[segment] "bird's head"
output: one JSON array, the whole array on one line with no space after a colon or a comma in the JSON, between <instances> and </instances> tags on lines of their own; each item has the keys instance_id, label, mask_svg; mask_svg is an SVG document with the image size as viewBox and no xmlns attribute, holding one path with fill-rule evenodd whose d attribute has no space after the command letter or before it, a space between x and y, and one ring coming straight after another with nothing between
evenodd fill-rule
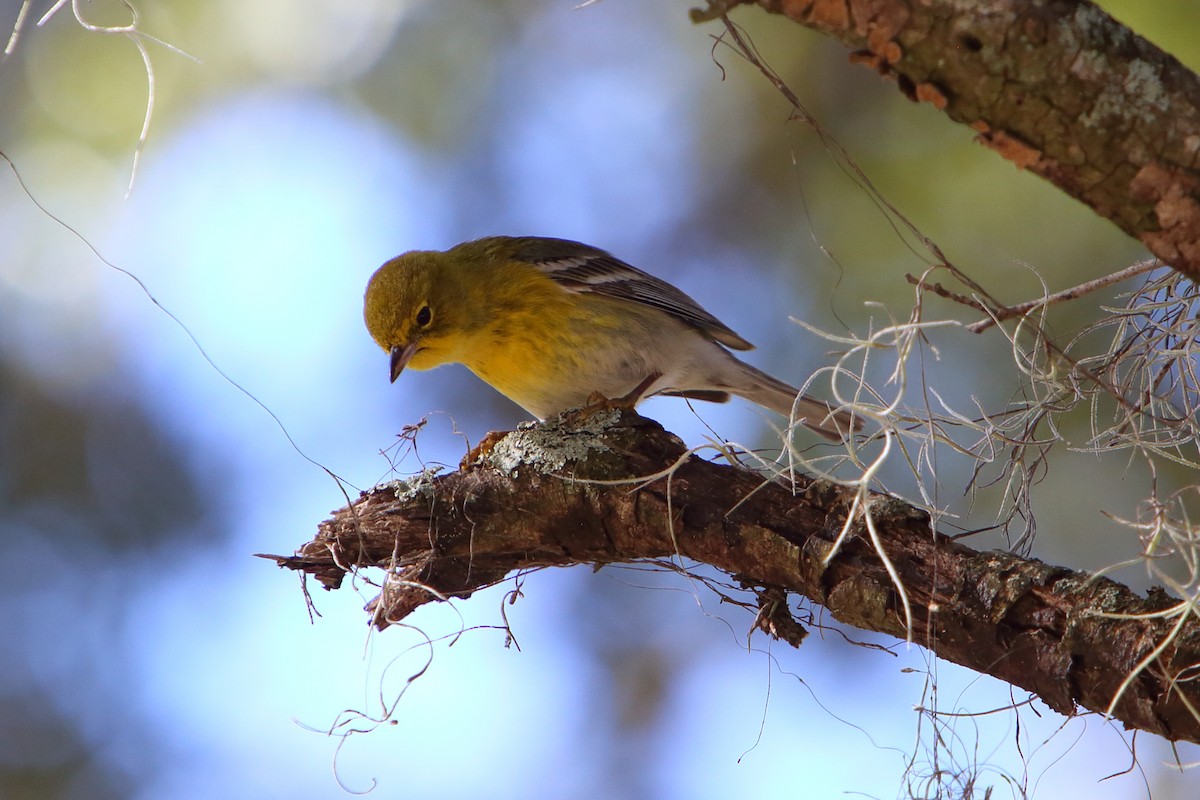
<instances>
[{"instance_id":1,"label":"bird's head","mask_svg":"<svg viewBox=\"0 0 1200 800\"><path fill-rule=\"evenodd\" d=\"M446 254L435 251L412 251L390 260L375 272L367 285L364 301L364 318L369 334L390 356L390 378L394 382L406 366L421 370L429 369L454 360L455 343L452 338L456 305L453 301L455 283L445 262Z\"/></svg>"}]
</instances>

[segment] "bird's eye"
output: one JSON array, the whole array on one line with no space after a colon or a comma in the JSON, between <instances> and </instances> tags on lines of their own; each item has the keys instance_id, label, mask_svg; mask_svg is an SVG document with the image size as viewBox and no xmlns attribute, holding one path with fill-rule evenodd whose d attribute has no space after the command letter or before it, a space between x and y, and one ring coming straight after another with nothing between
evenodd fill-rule
<instances>
[{"instance_id":1,"label":"bird's eye","mask_svg":"<svg viewBox=\"0 0 1200 800\"><path fill-rule=\"evenodd\" d=\"M420 309L416 317L416 323L421 327L425 327L429 325L432 319L432 312L427 304Z\"/></svg>"}]
</instances>

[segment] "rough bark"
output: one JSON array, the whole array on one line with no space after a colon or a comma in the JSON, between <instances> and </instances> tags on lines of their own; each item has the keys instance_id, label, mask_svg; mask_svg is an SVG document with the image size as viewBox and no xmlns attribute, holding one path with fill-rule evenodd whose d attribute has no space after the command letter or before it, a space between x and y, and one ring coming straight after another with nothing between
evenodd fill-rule
<instances>
[{"instance_id":1,"label":"rough bark","mask_svg":"<svg viewBox=\"0 0 1200 800\"><path fill-rule=\"evenodd\" d=\"M800 478L786 485L744 468L710 462L686 453L683 443L655 423L628 412L610 412L572 421L559 420L511 433L457 472L376 487L320 525L318 535L291 557L271 556L282 566L316 575L327 588L337 588L348 570L381 566L389 576L372 610L372 622L381 627L405 617L421 604L450 596L465 597L515 571L548 566L595 565L679 556L713 565L758 593L764 604L760 626L798 646L804 632L782 603L768 603L793 591L827 607L834 617L852 626L905 638L908 632L895 586L857 514L848 537L826 563L853 502L853 492L837 485ZM912 638L944 658L1027 689L1062 714L1109 708L1126 676L1137 673L1113 705L1112 714L1127 725L1175 740L1200 741L1200 688L1194 679L1200 664L1200 626L1191 619L1174 631L1178 616L1154 616L1176 602L1160 593L1145 599L1117 583L1002 552L978 552L933 531L926 513L896 498L875 493L867 502L881 543L907 591L914 620Z\"/></svg>"},{"instance_id":2,"label":"rough bark","mask_svg":"<svg viewBox=\"0 0 1200 800\"><path fill-rule=\"evenodd\" d=\"M1200 77L1090 3L1079 0L986 0L968 3L939 0L757 0L762 7L835 38L854 50L853 58L892 78L909 99L929 102L953 119L978 131L980 141L1017 165L1041 176L1145 244L1152 253L1192 278L1200 277ZM737 4L737 0L723 0L714 11Z\"/></svg>"}]
</instances>

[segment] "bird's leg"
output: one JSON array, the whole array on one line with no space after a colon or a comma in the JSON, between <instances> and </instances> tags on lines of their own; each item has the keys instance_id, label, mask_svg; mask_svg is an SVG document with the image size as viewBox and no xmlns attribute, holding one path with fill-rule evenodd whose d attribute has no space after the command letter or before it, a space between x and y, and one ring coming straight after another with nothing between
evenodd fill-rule
<instances>
[{"instance_id":1,"label":"bird's leg","mask_svg":"<svg viewBox=\"0 0 1200 800\"><path fill-rule=\"evenodd\" d=\"M661 377L662 373L655 371L650 374L629 392L622 396L615 398L608 398L599 392L594 392L589 396L587 405L573 412L569 416L576 419L584 418L598 411L607 409L628 410L632 411L648 389Z\"/></svg>"},{"instance_id":2,"label":"bird's leg","mask_svg":"<svg viewBox=\"0 0 1200 800\"><path fill-rule=\"evenodd\" d=\"M496 444L502 439L510 433L510 431L491 431L485 435L479 444L469 450L467 454L460 462L460 470L464 470L471 465L479 461L490 453Z\"/></svg>"},{"instance_id":3,"label":"bird's leg","mask_svg":"<svg viewBox=\"0 0 1200 800\"><path fill-rule=\"evenodd\" d=\"M662 373L654 371L625 395L615 398L607 398L599 392L593 392L588 399L588 404L579 410L589 413L601 409L633 409L645 393L658 379L662 377Z\"/></svg>"},{"instance_id":4,"label":"bird's leg","mask_svg":"<svg viewBox=\"0 0 1200 800\"><path fill-rule=\"evenodd\" d=\"M611 401L611 404L615 407L633 409L648 389L662 377L662 372L655 371L651 373L628 393L621 397Z\"/></svg>"}]
</instances>

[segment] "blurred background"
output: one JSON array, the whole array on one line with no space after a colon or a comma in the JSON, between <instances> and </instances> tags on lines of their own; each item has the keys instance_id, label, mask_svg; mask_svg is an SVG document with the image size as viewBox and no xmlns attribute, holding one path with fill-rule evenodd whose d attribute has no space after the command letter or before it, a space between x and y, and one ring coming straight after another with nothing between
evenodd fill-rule
<instances>
[{"instance_id":1,"label":"blurred background","mask_svg":"<svg viewBox=\"0 0 1200 800\"><path fill-rule=\"evenodd\" d=\"M553 571L526 576L520 600L506 611L516 645L498 628L507 584L448 607L422 607L407 627L367 633L368 587L314 595L318 617L310 618L299 582L252 553L292 553L345 498L320 463L359 488L461 457L468 443L528 417L461 368L405 373L395 386L361 322L361 293L372 270L392 255L498 233L551 235L588 241L675 283L760 347L749 360L797 383L828 362L830 345L787 321L792 315L837 334L907 316L914 295L902 276L925 265L765 79L712 39L719 25L691 26L686 2L518 0L288 0L138 3L139 29L183 53L144 39L154 69L154 113L131 192L126 195L149 88L142 58L129 37L83 29L66 6L39 27L51 2L32 3L20 37L0 66L0 146L20 171L0 176L0 798L331 797L374 789L376 797L649 798L947 796L994 787L994 797L1195 798L1199 778L1174 768L1171 747L1147 735L1134 739L1096 716L1065 720L1035 703L995 714L944 719L938 733L914 707L977 713L1024 701L1026 695L893 642L831 627L794 650L747 635L752 618L687 579L644 568ZM1124 266L1145 254L1106 222L972 142L971 134L847 60L842 47L750 7L734 12L764 56L890 199L974 278L1016 303L1042 292L1031 265L1057 290ZM1138 542L1099 513L1133 516L1146 484L1108 463L1066 454L1040 490L1038 556L1052 562L1094 569L1137 554ZM1002 407L1018 384L1004 339L957 332L938 333L941 359L922 365L947 399ZM643 409L696 446L713 434L753 445L772 441L765 411L657 399ZM1102 5L1196 69L1200 12L1190 0L1127 2ZM343 740L325 734L350 711L378 717L394 704L393 724ZM120 2L79 5L92 26L128 24ZM1055 319L1067 331L1100 313L1087 299ZM397 433L425 417L416 450L398 462ZM971 512L954 477L938 499L962 515ZM11 30L22 4L0 0L0 30Z\"/></svg>"}]
</instances>

